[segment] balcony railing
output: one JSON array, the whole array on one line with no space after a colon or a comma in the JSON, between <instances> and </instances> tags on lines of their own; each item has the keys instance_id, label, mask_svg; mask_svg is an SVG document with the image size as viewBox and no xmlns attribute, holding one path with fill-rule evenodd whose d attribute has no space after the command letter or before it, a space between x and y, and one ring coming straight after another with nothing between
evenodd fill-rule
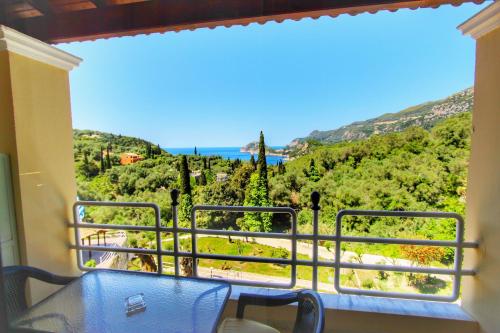
<instances>
[{"instance_id":1,"label":"balcony railing","mask_svg":"<svg viewBox=\"0 0 500 333\"><path fill-rule=\"evenodd\" d=\"M84 265L82 258L82 251L93 251L152 255L157 257L157 274L163 274L162 256L172 256L174 260L174 274L180 277L180 258L191 258L192 276L199 276L198 267L198 259L206 259L275 264L290 266L290 283L278 283L224 279L232 283L255 286L285 288L295 288L297 279L297 266L308 266L312 268L312 288L318 290L318 267L326 267L334 269L334 279L333 284L335 291L339 293L448 302L454 302L459 298L461 277L465 275L475 275L475 270L462 269L463 249L479 247L476 242L464 242L464 220L459 214L443 212L382 211L362 210L340 210L336 217L336 232L331 235L319 233L319 194L315 191L312 196L313 224L313 234L297 233L297 214L294 209L287 207L256 207L199 205L192 207L191 228L178 228L177 199L178 193L175 189L172 193L172 226L168 227L161 224L160 208L155 203L77 201L73 204L75 244L71 247L76 250L78 266L83 271L95 269ZM386 217L451 219L456 220L456 239L447 241L437 240L344 236L342 232L342 220L347 216ZM454 259L453 268L424 267L343 262L341 256L342 242L357 243L390 244L454 248ZM349 288L343 287L340 282L341 269L351 269L446 275L453 277L452 293L446 296ZM257 232L205 229L197 228L197 211L218 211L244 213L277 213L290 215L291 227L289 233ZM200 235L271 238L283 239L291 241L290 258L272 258L249 256L239 256L198 252L197 240ZM92 206L153 209L155 217L155 226L85 223L80 220L79 207ZM82 229L97 229L131 231L147 231L156 233L156 249L84 245L80 243ZM334 260L319 260L318 250L320 241L328 241L335 242ZM312 259L297 259L297 244L299 240L312 242ZM179 246L179 234L187 234L191 239L191 251L180 251ZM162 246L162 233L171 233L173 240L173 250L165 250Z\"/></svg>"}]
</instances>

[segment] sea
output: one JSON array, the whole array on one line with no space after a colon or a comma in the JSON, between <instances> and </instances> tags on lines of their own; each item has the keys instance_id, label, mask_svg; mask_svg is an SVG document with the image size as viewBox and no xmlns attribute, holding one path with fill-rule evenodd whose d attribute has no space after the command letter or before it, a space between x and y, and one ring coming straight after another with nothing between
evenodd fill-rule
<instances>
[{"instance_id":1,"label":"sea","mask_svg":"<svg viewBox=\"0 0 500 333\"><path fill-rule=\"evenodd\" d=\"M197 147L197 153L202 156L220 156L227 159L233 160L238 159L245 161L250 160L251 154L247 152L240 152L241 147ZM174 155L194 155L194 147L192 148L162 148L166 151ZM280 161L284 162L286 157L280 156L266 156L266 160L268 165L276 165ZM283 149L283 146L272 146L273 149ZM257 155L253 157L257 160Z\"/></svg>"}]
</instances>

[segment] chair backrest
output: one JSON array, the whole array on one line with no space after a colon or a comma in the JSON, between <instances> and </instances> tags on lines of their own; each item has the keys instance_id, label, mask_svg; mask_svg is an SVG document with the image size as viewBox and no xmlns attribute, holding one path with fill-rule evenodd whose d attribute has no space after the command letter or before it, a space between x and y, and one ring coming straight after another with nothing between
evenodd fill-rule
<instances>
[{"instance_id":1,"label":"chair backrest","mask_svg":"<svg viewBox=\"0 0 500 333\"><path fill-rule=\"evenodd\" d=\"M8 329L9 321L8 323L7 306L7 301L5 297L3 276L0 272L0 332L6 332ZM2 259L1 248L0 251L0 270L3 266L2 261L1 257Z\"/></svg>"},{"instance_id":2,"label":"chair backrest","mask_svg":"<svg viewBox=\"0 0 500 333\"><path fill-rule=\"evenodd\" d=\"M298 292L298 305L296 321L294 327L293 333L302 333L306 332L311 333L322 333L324 328L324 307L320 296L315 292L311 290L306 290Z\"/></svg>"},{"instance_id":3,"label":"chair backrest","mask_svg":"<svg viewBox=\"0 0 500 333\"><path fill-rule=\"evenodd\" d=\"M4 285L4 290L7 314L9 320L16 318L21 312L27 309L26 292L26 282L31 273L23 266L10 266L2 268L2 273Z\"/></svg>"}]
</instances>

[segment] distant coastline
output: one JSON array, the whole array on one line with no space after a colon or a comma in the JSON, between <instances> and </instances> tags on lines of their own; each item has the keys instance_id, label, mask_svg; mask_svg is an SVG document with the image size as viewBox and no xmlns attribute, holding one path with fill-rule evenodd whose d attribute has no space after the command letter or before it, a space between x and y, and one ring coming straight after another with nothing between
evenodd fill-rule
<instances>
[{"instance_id":1,"label":"distant coastline","mask_svg":"<svg viewBox=\"0 0 500 333\"><path fill-rule=\"evenodd\" d=\"M284 152L283 147L278 147L280 148L275 147L271 147L274 149L271 151L267 151L266 149L266 156L279 156L284 158L285 159L289 158L288 157ZM258 155L259 152L258 149L251 149L246 147L242 147L241 149L240 147L240 152L244 153L248 153L252 155Z\"/></svg>"},{"instance_id":2,"label":"distant coastline","mask_svg":"<svg viewBox=\"0 0 500 333\"><path fill-rule=\"evenodd\" d=\"M247 161L250 160L252 154L258 154L258 151L247 151L240 147L197 147L197 153L201 156L220 156L224 158L234 160L239 159L243 161ZM277 165L280 161L285 163L288 159L288 156L274 152L266 153L266 159L268 164L273 165ZM194 147L184 148L175 148L161 147L166 151L174 155L194 155ZM271 147L275 150L281 150L285 147L279 146L275 147Z\"/></svg>"}]
</instances>

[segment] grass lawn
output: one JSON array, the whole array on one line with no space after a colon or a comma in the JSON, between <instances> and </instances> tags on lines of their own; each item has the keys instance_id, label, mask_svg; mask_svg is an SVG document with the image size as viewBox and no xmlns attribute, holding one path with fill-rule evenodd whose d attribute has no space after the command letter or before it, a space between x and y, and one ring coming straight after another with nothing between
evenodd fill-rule
<instances>
[{"instance_id":1,"label":"grass lawn","mask_svg":"<svg viewBox=\"0 0 500 333\"><path fill-rule=\"evenodd\" d=\"M447 295L451 293L451 282L434 278L430 279L424 284L410 285L407 274L388 272L384 275L376 271L366 270L356 270L355 274L352 270L343 270L341 277L341 285L346 287L401 292ZM212 237L200 237L197 244L199 253L224 254L234 256L242 256L272 258L290 258L290 251L283 248L278 248L266 245L238 240L230 241L226 238ZM291 278L291 265L283 265L227 260L199 259L199 267L245 272L278 277ZM318 272L319 282L332 284L334 272L333 268L319 267ZM312 280L312 268L307 266L297 266L297 279ZM182 251L191 251L191 239L182 239L179 244ZM163 263L173 267L173 256L163 256ZM173 240L163 241L163 248L169 250L173 249ZM307 255L297 254L297 259L310 260ZM138 264L134 264L128 269L134 269Z\"/></svg>"},{"instance_id":2,"label":"grass lawn","mask_svg":"<svg viewBox=\"0 0 500 333\"><path fill-rule=\"evenodd\" d=\"M230 242L227 238L209 237L200 237L197 244L199 254L200 253L222 254L236 256L247 256L269 258L290 258L290 252L283 248L277 248L265 245L237 240ZM199 266L204 267L225 270L241 271L269 276L286 277L291 277L291 269L290 265L283 265L227 260L200 259ZM297 279L312 280L312 268L305 266L297 266ZM319 267L318 272L318 277L319 281L329 283L328 277L333 277L333 268ZM180 241L180 248L186 251L190 251L191 247L191 239L184 239ZM173 249L173 241L168 241L163 244L165 249ZM307 255L297 254L297 259L307 260L310 259ZM164 262L173 262L173 257L169 256L164 256Z\"/></svg>"}]
</instances>

